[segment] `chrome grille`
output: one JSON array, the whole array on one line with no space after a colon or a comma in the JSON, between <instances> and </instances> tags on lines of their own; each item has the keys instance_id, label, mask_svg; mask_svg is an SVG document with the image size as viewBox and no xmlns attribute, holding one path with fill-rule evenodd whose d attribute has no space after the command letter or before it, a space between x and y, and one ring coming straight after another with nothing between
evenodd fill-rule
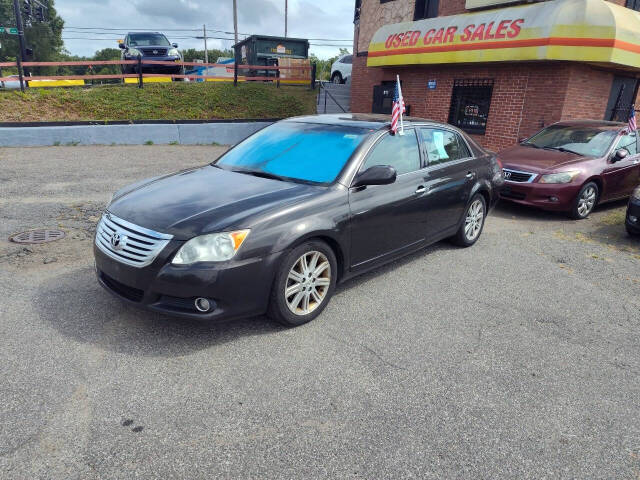
<instances>
[{"instance_id":1,"label":"chrome grille","mask_svg":"<svg viewBox=\"0 0 640 480\"><path fill-rule=\"evenodd\" d=\"M519 183L530 183L534 181L537 175L533 173L520 171L504 168L503 167L503 171L506 182L507 181Z\"/></svg>"},{"instance_id":2,"label":"chrome grille","mask_svg":"<svg viewBox=\"0 0 640 480\"><path fill-rule=\"evenodd\" d=\"M167 49L165 48L142 48L141 50L145 56L166 56L167 54Z\"/></svg>"},{"instance_id":3,"label":"chrome grille","mask_svg":"<svg viewBox=\"0 0 640 480\"><path fill-rule=\"evenodd\" d=\"M119 218L112 214L106 212L97 225L95 242L98 248L108 256L122 263L136 267L143 267L152 263L173 237L172 235L159 233L136 225Z\"/></svg>"}]
</instances>

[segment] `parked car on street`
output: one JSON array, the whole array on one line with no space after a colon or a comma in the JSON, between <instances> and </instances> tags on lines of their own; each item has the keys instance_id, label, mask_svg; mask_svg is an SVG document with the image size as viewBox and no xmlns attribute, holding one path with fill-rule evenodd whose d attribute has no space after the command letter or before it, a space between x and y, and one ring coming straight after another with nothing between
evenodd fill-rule
<instances>
[{"instance_id":1,"label":"parked car on street","mask_svg":"<svg viewBox=\"0 0 640 480\"><path fill-rule=\"evenodd\" d=\"M464 133L448 125L417 119L406 119L404 135L390 135L388 116L346 114L299 117L275 123L241 142L210 165L136 183L116 193L97 227L94 250L98 280L103 287L130 303L170 315L211 320L265 314L289 327L304 324L320 314L331 298L336 284L447 237L467 248L480 238L487 213L495 205L502 182L502 170L497 160Z\"/></svg>"},{"instance_id":2,"label":"parked car on street","mask_svg":"<svg viewBox=\"0 0 640 480\"><path fill-rule=\"evenodd\" d=\"M637 134L628 132L626 124L614 122L582 120L556 123L545 128L530 138L515 146L499 153L498 157L503 164L506 183L500 194L503 199L548 210L568 212L573 219L585 219L597 204L627 198L640 181L640 157L638 153Z\"/></svg>"},{"instance_id":3,"label":"parked car on street","mask_svg":"<svg viewBox=\"0 0 640 480\"><path fill-rule=\"evenodd\" d=\"M352 71L352 61L353 55L347 54L339 57L333 64L331 68L331 82L341 84L346 82L351 77Z\"/></svg>"},{"instance_id":4,"label":"parked car on street","mask_svg":"<svg viewBox=\"0 0 640 480\"><path fill-rule=\"evenodd\" d=\"M164 34L157 32L129 32L123 42L119 44L122 60L136 60L140 57L144 60L148 60L172 62L182 62L183 58L176 43L171 44ZM184 67L181 65L142 65L142 73L151 73L184 75ZM138 65L122 65L122 73L127 74L138 73Z\"/></svg>"},{"instance_id":5,"label":"parked car on street","mask_svg":"<svg viewBox=\"0 0 640 480\"><path fill-rule=\"evenodd\" d=\"M640 235L640 184L634 191L629 202L626 215L626 229L630 235Z\"/></svg>"},{"instance_id":6,"label":"parked car on street","mask_svg":"<svg viewBox=\"0 0 640 480\"><path fill-rule=\"evenodd\" d=\"M5 78L11 78L11 80L0 82L0 88L9 90L10 89L20 89L19 75L10 75ZM26 80L24 80L24 83L25 87L28 86Z\"/></svg>"}]
</instances>

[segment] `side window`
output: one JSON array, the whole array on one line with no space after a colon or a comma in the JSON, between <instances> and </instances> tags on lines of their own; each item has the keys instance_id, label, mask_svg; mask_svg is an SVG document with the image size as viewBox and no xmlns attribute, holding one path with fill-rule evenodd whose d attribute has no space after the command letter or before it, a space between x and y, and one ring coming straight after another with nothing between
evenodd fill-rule
<instances>
[{"instance_id":1,"label":"side window","mask_svg":"<svg viewBox=\"0 0 640 480\"><path fill-rule=\"evenodd\" d=\"M422 128L421 132L429 161L429 165L435 165L470 157L470 153L466 145L459 135L448 130L443 130L431 128Z\"/></svg>"},{"instance_id":2,"label":"side window","mask_svg":"<svg viewBox=\"0 0 640 480\"><path fill-rule=\"evenodd\" d=\"M363 171L375 165L389 165L395 168L398 175L415 171L421 168L419 148L416 136L414 130L405 130L405 135L393 135L388 134L380 141L375 145L374 149L370 152L360 170Z\"/></svg>"},{"instance_id":3,"label":"side window","mask_svg":"<svg viewBox=\"0 0 640 480\"><path fill-rule=\"evenodd\" d=\"M615 150L623 149L627 150L629 155L637 155L637 137L636 133L627 133L620 138L617 145Z\"/></svg>"},{"instance_id":4,"label":"side window","mask_svg":"<svg viewBox=\"0 0 640 480\"><path fill-rule=\"evenodd\" d=\"M341 63L348 64L352 64L352 55L351 55L344 57Z\"/></svg>"}]
</instances>

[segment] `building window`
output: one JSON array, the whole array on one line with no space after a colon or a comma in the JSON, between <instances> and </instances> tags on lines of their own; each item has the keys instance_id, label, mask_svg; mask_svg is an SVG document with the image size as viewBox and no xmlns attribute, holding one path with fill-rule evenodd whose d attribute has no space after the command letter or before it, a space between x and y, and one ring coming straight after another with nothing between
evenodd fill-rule
<instances>
[{"instance_id":1,"label":"building window","mask_svg":"<svg viewBox=\"0 0 640 480\"><path fill-rule=\"evenodd\" d=\"M484 134L486 130L487 120L489 114L494 82L492 79L459 79L454 81L449 118L449 123L469 133L476 134Z\"/></svg>"},{"instance_id":2,"label":"building window","mask_svg":"<svg viewBox=\"0 0 640 480\"><path fill-rule=\"evenodd\" d=\"M626 3L626 7L637 11L640 11L640 0L627 0Z\"/></svg>"},{"instance_id":3,"label":"building window","mask_svg":"<svg viewBox=\"0 0 640 480\"><path fill-rule=\"evenodd\" d=\"M419 20L427 18L434 18L438 16L439 0L416 0L414 20Z\"/></svg>"}]
</instances>

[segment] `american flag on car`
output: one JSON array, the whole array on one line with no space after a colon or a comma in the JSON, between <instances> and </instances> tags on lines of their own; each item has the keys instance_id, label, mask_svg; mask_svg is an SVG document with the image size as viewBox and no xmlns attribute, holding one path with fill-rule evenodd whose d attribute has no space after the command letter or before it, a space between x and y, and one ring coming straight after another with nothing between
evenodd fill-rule
<instances>
[{"instance_id":1,"label":"american flag on car","mask_svg":"<svg viewBox=\"0 0 640 480\"><path fill-rule=\"evenodd\" d=\"M402 116L406 111L405 103L403 98L399 76L397 76L397 81L394 94L393 101L392 116L391 127L391 131L395 134L400 130L400 134L403 135L403 121ZM400 128L398 126L400 123Z\"/></svg>"}]
</instances>

